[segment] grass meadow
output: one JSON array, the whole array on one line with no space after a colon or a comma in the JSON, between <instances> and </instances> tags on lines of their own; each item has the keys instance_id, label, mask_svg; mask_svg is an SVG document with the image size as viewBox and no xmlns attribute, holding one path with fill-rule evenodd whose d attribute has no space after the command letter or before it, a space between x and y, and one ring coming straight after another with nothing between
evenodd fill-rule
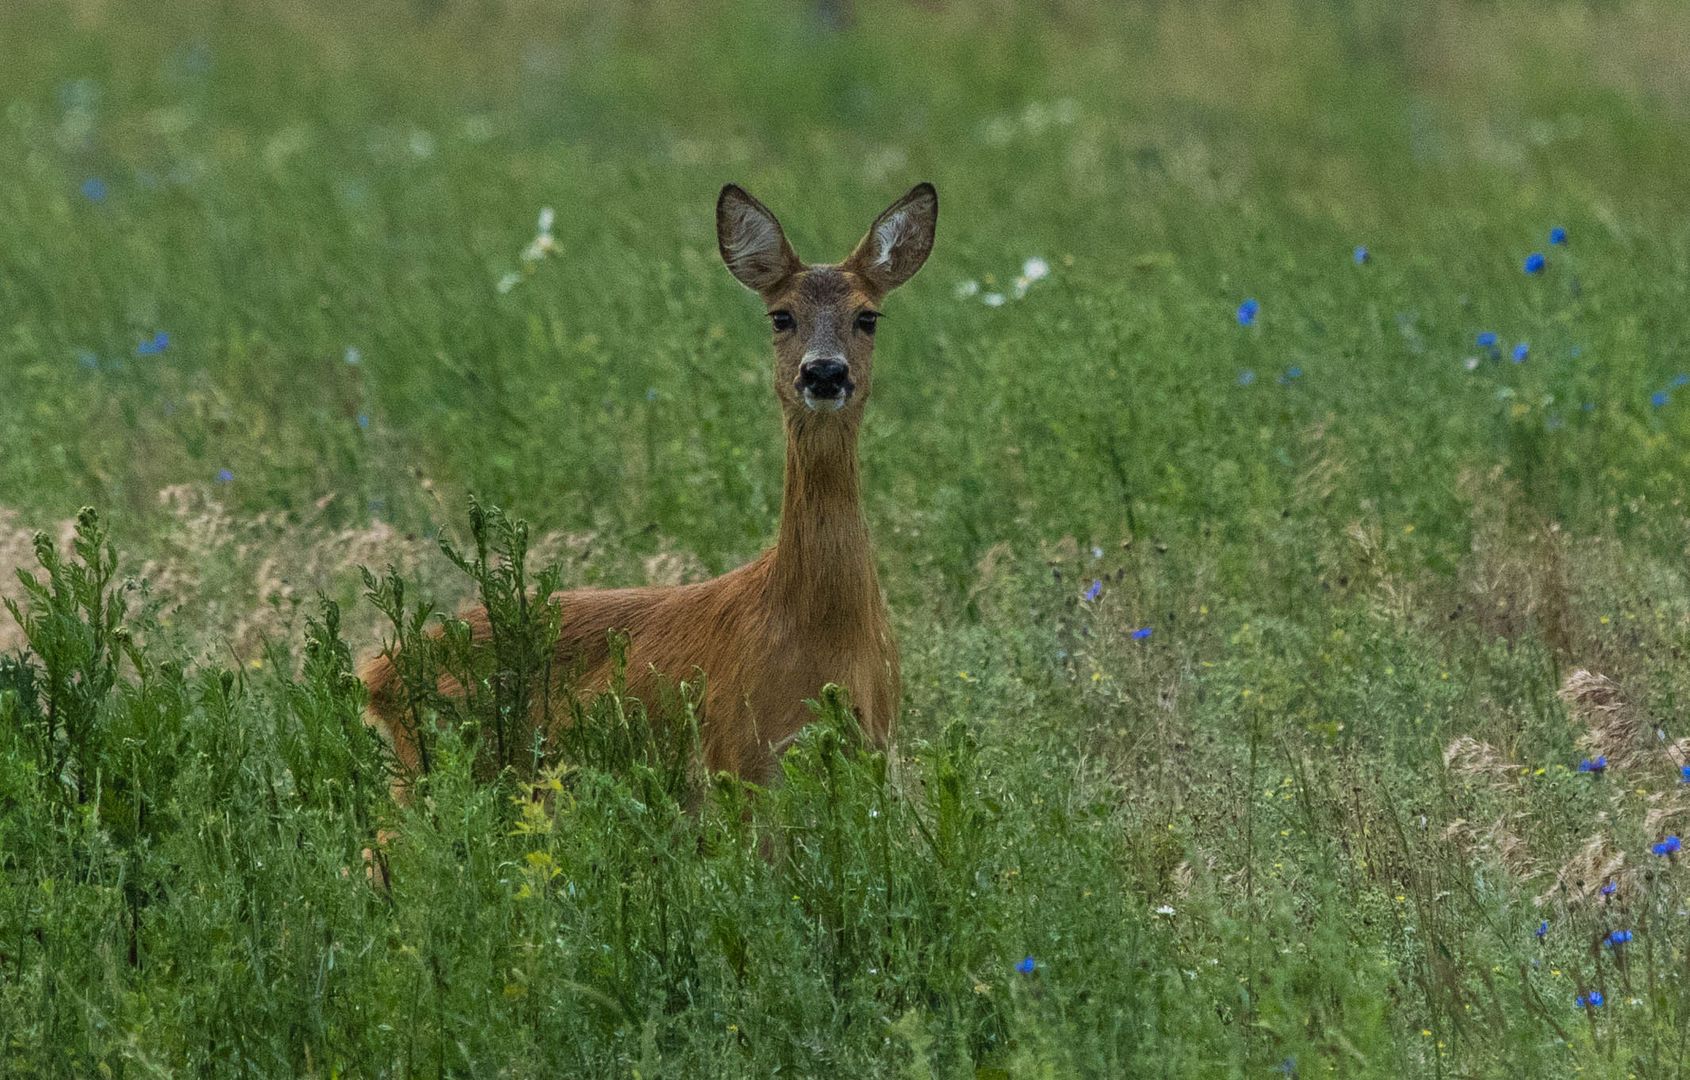
<instances>
[{"instance_id":1,"label":"grass meadow","mask_svg":"<svg viewBox=\"0 0 1690 1080\"><path fill-rule=\"evenodd\" d=\"M764 2L11 0L0 13L0 482L0 788L0 1074L15 1076L1240 1077L1685 1077L1690 1063L1690 812L1690 218L1690 34L1680 4L1221 2ZM804 258L839 259L889 200L924 178L940 190L939 244L923 272L888 302L863 445L866 509L905 664L896 754L863 750L830 694L767 791L688 768L686 693L650 719L637 701L605 697L580 716L566 766L487 777L478 743L497 703L454 706L422 799L396 807L351 672L358 657L481 594L510 598L551 571L565 586L690 581L742 564L774 536L783 450L762 310L718 260L711 209L722 182L741 182L777 212ZM387 828L391 890L366 883L361 851Z\"/></svg>"}]
</instances>

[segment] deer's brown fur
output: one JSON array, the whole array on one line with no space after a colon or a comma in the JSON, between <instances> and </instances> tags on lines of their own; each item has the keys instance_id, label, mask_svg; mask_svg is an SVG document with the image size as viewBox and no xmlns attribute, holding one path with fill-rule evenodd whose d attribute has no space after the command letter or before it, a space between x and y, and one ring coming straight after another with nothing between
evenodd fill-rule
<instances>
[{"instance_id":1,"label":"deer's brown fur","mask_svg":"<svg viewBox=\"0 0 1690 1080\"><path fill-rule=\"evenodd\" d=\"M861 507L857 447L862 414L871 389L874 317L880 300L920 269L932 245L938 204L932 185L918 185L880 216L850 256L838 265L805 265L798 260L773 214L737 186L724 187L717 205L718 247L732 274L762 297L774 324L774 387L782 408L787 442L783 499L777 543L753 562L712 580L682 586L570 591L559 594L564 616L555 669L573 676L550 692L589 696L606 688L611 674L609 634L624 630L629 636L626 676L630 693L651 700L661 681L704 676L706 693L699 721L704 765L762 782L774 772L779 755L810 717L804 702L831 681L846 688L867 738L881 746L890 739L900 694L899 660L873 563L871 544ZM367 661L360 673L370 690L369 721L389 737L402 766L417 769L417 745L400 718L402 706L393 659L384 654ZM843 362L847 372L839 398L810 395L818 362ZM465 616L478 640L488 636L487 613L477 607Z\"/></svg>"}]
</instances>

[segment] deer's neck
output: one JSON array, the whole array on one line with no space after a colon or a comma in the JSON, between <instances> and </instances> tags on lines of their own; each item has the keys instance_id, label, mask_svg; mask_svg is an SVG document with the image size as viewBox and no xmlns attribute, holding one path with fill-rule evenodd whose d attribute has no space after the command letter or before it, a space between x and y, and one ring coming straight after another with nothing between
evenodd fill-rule
<instances>
[{"instance_id":1,"label":"deer's neck","mask_svg":"<svg viewBox=\"0 0 1690 1080\"><path fill-rule=\"evenodd\" d=\"M794 630L834 634L869 628L880 609L879 588L861 504L856 423L839 418L824 418L835 422L806 423L807 416L787 420L787 448L779 539L771 555L770 598L778 622Z\"/></svg>"}]
</instances>

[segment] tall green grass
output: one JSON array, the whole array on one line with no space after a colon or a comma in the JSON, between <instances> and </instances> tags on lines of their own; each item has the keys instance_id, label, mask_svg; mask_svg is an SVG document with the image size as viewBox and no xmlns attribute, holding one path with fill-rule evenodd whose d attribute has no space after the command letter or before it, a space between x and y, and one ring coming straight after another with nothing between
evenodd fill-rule
<instances>
[{"instance_id":1,"label":"tall green grass","mask_svg":"<svg viewBox=\"0 0 1690 1080\"><path fill-rule=\"evenodd\" d=\"M1674 5L929 5L873 0L841 31L817 24L808 5L459 3L78 5L26 1L0 9L0 101L0 569L22 568L0 646L0 1072L23 1075L309 1075L1678 1076L1690 1059L1685 856L1650 849L1690 829L1686 447L1686 68ZM868 515L904 658L906 694L893 753L864 750L832 693L768 790L693 772L687 700L582 702L563 741L537 744L521 724L558 617L534 589L689 578L739 565L773 536L783 453L758 311L717 260L710 207L722 181L742 182L776 210L805 258L840 257L889 198L924 177L941 191L940 241L926 270L889 301L863 449ZM423 775L401 775L365 727L354 660L402 640L420 729L446 718ZM470 649L449 613L487 599L507 630L494 650ZM542 206L556 208L555 253L524 259ZM462 701L431 693L441 670L473 688ZM1030 257L1051 273L1014 293Z\"/></svg>"}]
</instances>

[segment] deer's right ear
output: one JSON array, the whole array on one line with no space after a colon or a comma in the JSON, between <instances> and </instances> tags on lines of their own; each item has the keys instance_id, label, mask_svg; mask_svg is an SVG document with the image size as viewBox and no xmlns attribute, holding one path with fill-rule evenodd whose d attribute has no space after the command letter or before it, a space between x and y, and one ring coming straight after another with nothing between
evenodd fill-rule
<instances>
[{"instance_id":1,"label":"deer's right ear","mask_svg":"<svg viewBox=\"0 0 1690 1080\"><path fill-rule=\"evenodd\" d=\"M788 242L776 217L761 203L737 185L729 184L722 188L717 205L717 225L719 249L722 259L733 276L748 288L766 297L802 267Z\"/></svg>"},{"instance_id":2,"label":"deer's right ear","mask_svg":"<svg viewBox=\"0 0 1690 1080\"><path fill-rule=\"evenodd\" d=\"M918 184L879 216L843 266L865 277L884 295L910 279L926 261L934 242L938 209L937 193L932 184L924 182Z\"/></svg>"}]
</instances>

